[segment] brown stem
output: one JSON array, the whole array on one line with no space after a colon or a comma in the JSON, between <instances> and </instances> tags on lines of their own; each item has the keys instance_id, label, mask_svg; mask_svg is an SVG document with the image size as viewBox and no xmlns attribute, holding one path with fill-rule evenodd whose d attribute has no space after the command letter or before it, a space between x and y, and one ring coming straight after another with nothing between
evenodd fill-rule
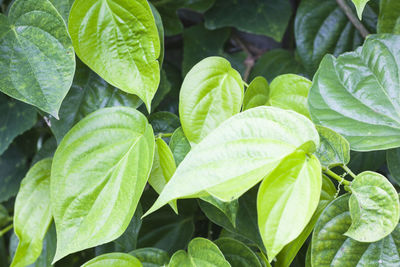
<instances>
[{"instance_id":1,"label":"brown stem","mask_svg":"<svg viewBox=\"0 0 400 267\"><path fill-rule=\"evenodd\" d=\"M337 3L344 12L350 21L354 26L360 33L363 38L366 38L370 33L356 16L353 12L351 8L347 5L346 0L336 0Z\"/></svg>"},{"instance_id":2,"label":"brown stem","mask_svg":"<svg viewBox=\"0 0 400 267\"><path fill-rule=\"evenodd\" d=\"M241 48L247 55L247 57L244 62L244 63L246 67L243 79L246 83L247 82L252 68L254 67L255 62L255 58L250 51L243 41L238 37L234 35L233 39Z\"/></svg>"}]
</instances>

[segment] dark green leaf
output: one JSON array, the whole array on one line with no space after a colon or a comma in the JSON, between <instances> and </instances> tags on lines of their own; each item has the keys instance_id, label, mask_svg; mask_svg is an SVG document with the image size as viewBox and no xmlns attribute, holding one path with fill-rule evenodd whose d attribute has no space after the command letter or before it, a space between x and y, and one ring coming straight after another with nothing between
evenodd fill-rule
<instances>
[{"instance_id":1,"label":"dark green leaf","mask_svg":"<svg viewBox=\"0 0 400 267\"><path fill-rule=\"evenodd\" d=\"M68 23L68 19L71 8L74 1L75 0L50 0L50 1L53 5L56 8L63 18L65 20L66 24Z\"/></svg>"},{"instance_id":2,"label":"dark green leaf","mask_svg":"<svg viewBox=\"0 0 400 267\"><path fill-rule=\"evenodd\" d=\"M143 267L160 267L167 266L169 262L170 258L168 254L168 253L163 250L155 248L143 248L132 251L129 254L137 258L142 263Z\"/></svg>"},{"instance_id":3,"label":"dark green leaf","mask_svg":"<svg viewBox=\"0 0 400 267\"><path fill-rule=\"evenodd\" d=\"M184 134L184 133L181 127L179 127L179 128L175 130L170 140L170 141L169 145L173 154L174 159L177 166L180 164L191 149L190 143L189 142Z\"/></svg>"},{"instance_id":4,"label":"dark green leaf","mask_svg":"<svg viewBox=\"0 0 400 267\"><path fill-rule=\"evenodd\" d=\"M32 161L31 166L32 166L37 162L45 158L52 157L53 157L55 151L57 147L57 143L54 137L51 137L44 142L39 150L35 155Z\"/></svg>"},{"instance_id":5,"label":"dark green leaf","mask_svg":"<svg viewBox=\"0 0 400 267\"><path fill-rule=\"evenodd\" d=\"M148 118L150 124L152 125L153 129L155 135L165 133L172 133L180 126L180 122L178 117L174 114L169 112L161 111L162 112L158 112L150 114Z\"/></svg>"},{"instance_id":6,"label":"dark green leaf","mask_svg":"<svg viewBox=\"0 0 400 267\"><path fill-rule=\"evenodd\" d=\"M397 149L392 149L387 151L386 157L387 161L387 166L390 172L391 176L395 182L399 185L400 185L400 148L395 148Z\"/></svg>"},{"instance_id":7,"label":"dark green leaf","mask_svg":"<svg viewBox=\"0 0 400 267\"><path fill-rule=\"evenodd\" d=\"M380 9L377 28L378 33L389 33L400 34L400 1L396 0L380 0Z\"/></svg>"},{"instance_id":8,"label":"dark green leaf","mask_svg":"<svg viewBox=\"0 0 400 267\"><path fill-rule=\"evenodd\" d=\"M0 204L0 228L2 228L11 221L12 221L12 219L9 215L7 210L4 206Z\"/></svg>"},{"instance_id":9,"label":"dark green leaf","mask_svg":"<svg viewBox=\"0 0 400 267\"><path fill-rule=\"evenodd\" d=\"M234 200L230 202L225 202L218 199L212 196L207 196L205 197L201 197L200 199L207 202L212 205L224 214L229 220L231 224L235 227L236 225L236 220L239 207L239 203L237 199Z\"/></svg>"},{"instance_id":10,"label":"dark green leaf","mask_svg":"<svg viewBox=\"0 0 400 267\"><path fill-rule=\"evenodd\" d=\"M350 156L350 163L349 161L348 167L355 173L360 173L367 170L376 171L384 165L386 160L385 153L386 155L386 151L381 151L361 152L351 151Z\"/></svg>"},{"instance_id":11,"label":"dark green leaf","mask_svg":"<svg viewBox=\"0 0 400 267\"><path fill-rule=\"evenodd\" d=\"M255 253L248 247L243 243L237 240L230 238L221 238L217 240L216 239L215 243L219 248L224 255L226 259L231 265L233 267L243 267L247 266L256 267L262 267Z\"/></svg>"}]
</instances>

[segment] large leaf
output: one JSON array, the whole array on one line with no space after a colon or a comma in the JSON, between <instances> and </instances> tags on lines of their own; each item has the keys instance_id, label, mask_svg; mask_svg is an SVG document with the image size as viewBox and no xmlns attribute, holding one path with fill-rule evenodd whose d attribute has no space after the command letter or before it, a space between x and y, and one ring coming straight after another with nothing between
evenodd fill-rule
<instances>
[{"instance_id":1,"label":"large leaf","mask_svg":"<svg viewBox=\"0 0 400 267\"><path fill-rule=\"evenodd\" d=\"M14 229L19 241L17 249L12 262L11 266L25 266L35 262L40 255L42 250L42 242L51 223L52 217L50 206L50 176L52 161L51 159L44 159L33 166L22 181L21 186L16 199L14 213Z\"/></svg>"},{"instance_id":2,"label":"large leaf","mask_svg":"<svg viewBox=\"0 0 400 267\"><path fill-rule=\"evenodd\" d=\"M82 120L64 137L55 154L52 168L51 189L51 197L52 209L57 231L57 250L55 261L73 252L81 250L114 240L125 231L133 215L148 178L153 160L154 148L154 139L153 132L144 115L134 109L126 107L103 108L91 114Z\"/></svg>"},{"instance_id":3,"label":"large leaf","mask_svg":"<svg viewBox=\"0 0 400 267\"><path fill-rule=\"evenodd\" d=\"M380 9L377 28L378 33L389 33L400 34L400 1L396 0L381 0L380 3Z\"/></svg>"},{"instance_id":4,"label":"large leaf","mask_svg":"<svg viewBox=\"0 0 400 267\"><path fill-rule=\"evenodd\" d=\"M1 93L0 94L0 155L5 151L14 139L17 136L28 130L34 126L37 120L37 116L36 111L33 107L23 103L19 101L14 100Z\"/></svg>"},{"instance_id":5,"label":"large leaf","mask_svg":"<svg viewBox=\"0 0 400 267\"><path fill-rule=\"evenodd\" d=\"M0 15L0 90L12 97L35 106L57 118L59 108L71 85L75 69L75 59L74 50L63 19L50 2L46 0L15 0L10 8L8 18L1 14Z\"/></svg>"},{"instance_id":6,"label":"large leaf","mask_svg":"<svg viewBox=\"0 0 400 267\"><path fill-rule=\"evenodd\" d=\"M112 266L125 267L142 267L142 265L140 261L135 257L131 255L123 253L110 253L108 254L104 254L93 259L89 261L82 265L82 267L108 267Z\"/></svg>"},{"instance_id":7,"label":"large leaf","mask_svg":"<svg viewBox=\"0 0 400 267\"><path fill-rule=\"evenodd\" d=\"M251 82L246 90L244 95L243 106L243 110L246 110L254 107L266 105L268 101L269 97L269 92L270 90L269 85L266 79L262 77L258 76L259 77L254 78L252 82Z\"/></svg>"},{"instance_id":8,"label":"large leaf","mask_svg":"<svg viewBox=\"0 0 400 267\"><path fill-rule=\"evenodd\" d=\"M192 145L197 144L215 128L224 121L240 111L242 105L243 95L243 82L239 73L231 67L230 63L223 58L217 57L208 57L197 64L192 68L185 78L181 87L179 112L183 130L187 138Z\"/></svg>"},{"instance_id":9,"label":"large leaf","mask_svg":"<svg viewBox=\"0 0 400 267\"><path fill-rule=\"evenodd\" d=\"M143 265L143 267L158 267L167 266L170 260L168 253L160 249L154 248L143 248L132 251L129 254L137 258Z\"/></svg>"},{"instance_id":10,"label":"large leaf","mask_svg":"<svg viewBox=\"0 0 400 267\"><path fill-rule=\"evenodd\" d=\"M286 245L299 236L309 222L317 207L319 201L322 183L321 172L321 167L318 159L314 156L309 157L304 151L300 151L294 153L286 158L277 168L264 179L259 189L257 201L258 224L263 241L267 251L269 261L271 262L282 249Z\"/></svg>"},{"instance_id":11,"label":"large leaf","mask_svg":"<svg viewBox=\"0 0 400 267\"><path fill-rule=\"evenodd\" d=\"M400 100L397 95L400 82L398 78L400 66L400 52L399 48L400 36L394 35L374 35L367 38L365 44L354 52L345 54L337 58L327 55L323 60L313 82L309 96L309 105L311 116L314 122L330 128L341 134L349 141L352 150L360 151L381 150L400 146Z\"/></svg>"},{"instance_id":12,"label":"large leaf","mask_svg":"<svg viewBox=\"0 0 400 267\"><path fill-rule=\"evenodd\" d=\"M245 266L260 267L262 266L255 253L248 247L243 243L237 240L230 238L221 238L217 240L216 239L215 243L219 248L224 255L227 260L231 265L233 267L241 267Z\"/></svg>"},{"instance_id":13,"label":"large leaf","mask_svg":"<svg viewBox=\"0 0 400 267\"><path fill-rule=\"evenodd\" d=\"M189 142L184 134L184 133L181 127L179 127L179 128L175 130L170 140L170 141L169 145L173 154L174 159L177 166L182 162L191 149L190 143Z\"/></svg>"},{"instance_id":14,"label":"large leaf","mask_svg":"<svg viewBox=\"0 0 400 267\"><path fill-rule=\"evenodd\" d=\"M285 0L278 1L270 0L217 0L214 6L205 13L205 24L207 28L214 29L229 26L235 27L242 31L269 36L279 42L280 42L286 30L291 14L291 7L289 1Z\"/></svg>"},{"instance_id":15,"label":"large leaf","mask_svg":"<svg viewBox=\"0 0 400 267\"><path fill-rule=\"evenodd\" d=\"M319 137L313 124L305 117L297 113L273 107L257 107L236 115L223 123L213 131L191 150L184 160L178 167L174 175L166 186L154 205L147 213L151 213L172 200L179 198L198 197L211 195L223 201L231 201L237 198L256 184L275 169L283 159L301 147L306 153L313 153L319 143Z\"/></svg>"},{"instance_id":16,"label":"large leaf","mask_svg":"<svg viewBox=\"0 0 400 267\"><path fill-rule=\"evenodd\" d=\"M375 243L364 243L358 242L344 235L350 226L351 220L348 204L350 195L344 195L331 202L322 214L316 225L313 235L311 249L311 256L312 266L324 267L339 266L400 266L400 226L398 225L394 231L387 237Z\"/></svg>"},{"instance_id":17,"label":"large leaf","mask_svg":"<svg viewBox=\"0 0 400 267\"><path fill-rule=\"evenodd\" d=\"M360 173L364 171L377 171L385 164L386 160L385 156L386 152L386 151L382 150L384 151L379 151L361 152L351 151L350 154L350 161L348 165L349 168L355 173Z\"/></svg>"},{"instance_id":18,"label":"large leaf","mask_svg":"<svg viewBox=\"0 0 400 267\"><path fill-rule=\"evenodd\" d=\"M75 50L80 59L109 83L126 92L138 95L144 102L150 113L151 107L151 101L158 87L160 79L160 68L158 60L160 53L160 42L157 27L150 7L146 0L135 0L131 1L121 0L75 0L70 13L69 22L69 29Z\"/></svg>"},{"instance_id":19,"label":"large leaf","mask_svg":"<svg viewBox=\"0 0 400 267\"><path fill-rule=\"evenodd\" d=\"M49 0L58 11L61 15L67 24L70 11L71 8L74 1L75 0Z\"/></svg>"},{"instance_id":20,"label":"large leaf","mask_svg":"<svg viewBox=\"0 0 400 267\"><path fill-rule=\"evenodd\" d=\"M349 163L350 159L350 146L347 140L339 134L332 130L328 128L321 126L316 125L316 128L319 134L320 138L320 145L317 150L316 154L320 162L323 167L328 168L334 167L340 165L345 165Z\"/></svg>"},{"instance_id":21,"label":"large leaf","mask_svg":"<svg viewBox=\"0 0 400 267\"><path fill-rule=\"evenodd\" d=\"M362 14L365 7L365 6L369 0L352 0L352 1L354 4L356 8L358 17L361 21L362 18Z\"/></svg>"},{"instance_id":22,"label":"large leaf","mask_svg":"<svg viewBox=\"0 0 400 267\"><path fill-rule=\"evenodd\" d=\"M390 182L383 176L374 172L364 172L356 176L350 187L352 194L349 201L349 206L352 223L345 235L346 235L360 242L375 242L385 237L391 233L398 224L400 216L399 197L396 191Z\"/></svg>"},{"instance_id":23,"label":"large leaf","mask_svg":"<svg viewBox=\"0 0 400 267\"><path fill-rule=\"evenodd\" d=\"M387 166L390 172L392 180L393 179L399 186L400 184L400 148L395 148L397 149L392 149L387 151L386 158L387 162Z\"/></svg>"},{"instance_id":24,"label":"large leaf","mask_svg":"<svg viewBox=\"0 0 400 267\"><path fill-rule=\"evenodd\" d=\"M231 266L217 246L209 240L202 238L195 238L189 243L188 248L188 252L181 250L176 252L171 258L170 262L168 266L171 267L187 267L206 266L227 267Z\"/></svg>"}]
</instances>

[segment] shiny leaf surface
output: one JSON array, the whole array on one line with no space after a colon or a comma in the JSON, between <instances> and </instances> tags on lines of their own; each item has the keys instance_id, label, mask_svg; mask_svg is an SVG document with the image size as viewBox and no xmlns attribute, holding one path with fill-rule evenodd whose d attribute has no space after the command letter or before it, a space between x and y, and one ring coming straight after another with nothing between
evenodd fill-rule
<instances>
[{"instance_id":1,"label":"shiny leaf surface","mask_svg":"<svg viewBox=\"0 0 400 267\"><path fill-rule=\"evenodd\" d=\"M249 86L246 90L244 95L243 106L243 110L246 110L254 107L266 105L268 101L269 97L270 90L269 85L266 79L262 77L259 76L254 79L253 80L249 85Z\"/></svg>"},{"instance_id":2,"label":"shiny leaf surface","mask_svg":"<svg viewBox=\"0 0 400 267\"><path fill-rule=\"evenodd\" d=\"M326 127L316 125L316 128L319 134L320 138L320 145L317 150L316 154L320 162L323 167L329 168L340 165L345 165L349 163L350 159L350 146L347 140L339 134L332 130Z\"/></svg>"},{"instance_id":3,"label":"shiny leaf surface","mask_svg":"<svg viewBox=\"0 0 400 267\"><path fill-rule=\"evenodd\" d=\"M135 257L142 263L143 267L158 267L167 266L170 260L168 253L160 249L154 248L143 248L132 251L129 254Z\"/></svg>"},{"instance_id":4,"label":"shiny leaf surface","mask_svg":"<svg viewBox=\"0 0 400 267\"><path fill-rule=\"evenodd\" d=\"M82 267L108 267L112 266L125 267L142 267L142 265L138 259L131 255L122 253L111 253L107 254L104 254L97 257L89 261L82 265Z\"/></svg>"},{"instance_id":5,"label":"shiny leaf surface","mask_svg":"<svg viewBox=\"0 0 400 267\"><path fill-rule=\"evenodd\" d=\"M215 243L219 248L224 255L226 259L231 265L233 267L243 267L245 266L260 267L262 266L255 253L247 246L243 243L237 240L230 238L221 238L217 240L216 239Z\"/></svg>"},{"instance_id":6,"label":"shiny leaf surface","mask_svg":"<svg viewBox=\"0 0 400 267\"><path fill-rule=\"evenodd\" d=\"M189 142L184 134L184 133L181 127L179 127L179 128L175 130L170 140L170 141L169 145L173 154L174 159L177 166L182 162L191 149L190 143Z\"/></svg>"}]
</instances>

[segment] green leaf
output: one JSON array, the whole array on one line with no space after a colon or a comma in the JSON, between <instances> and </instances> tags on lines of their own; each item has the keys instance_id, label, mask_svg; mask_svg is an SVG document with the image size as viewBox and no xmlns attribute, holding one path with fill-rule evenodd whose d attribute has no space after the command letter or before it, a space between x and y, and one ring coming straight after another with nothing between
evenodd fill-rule
<instances>
[{"instance_id":1,"label":"green leaf","mask_svg":"<svg viewBox=\"0 0 400 267\"><path fill-rule=\"evenodd\" d=\"M316 128L319 134L320 138L320 145L317 150L316 154L322 166L326 168L331 168L340 165L347 165L350 160L350 146L347 140L339 134L332 130L328 128L321 126L317 125Z\"/></svg>"},{"instance_id":2,"label":"green leaf","mask_svg":"<svg viewBox=\"0 0 400 267\"><path fill-rule=\"evenodd\" d=\"M344 235L351 223L351 219L348 204L350 196L348 194L340 197L329 204L322 214L316 225L313 235L311 246L311 256L312 266L324 267L337 266L398 266L400 263L400 226L398 225L394 231L387 237L375 243L364 243L358 242Z\"/></svg>"},{"instance_id":3,"label":"green leaf","mask_svg":"<svg viewBox=\"0 0 400 267\"><path fill-rule=\"evenodd\" d=\"M312 76L317 69L323 57L328 53L338 56L345 52L353 50L363 43L363 38L353 25L349 20L335 0L302 0L297 11L295 21L295 37L297 49L300 58L309 75ZM376 23L376 16L371 8L367 5L364 11L364 24L369 31L373 33Z\"/></svg>"},{"instance_id":4,"label":"green leaf","mask_svg":"<svg viewBox=\"0 0 400 267\"><path fill-rule=\"evenodd\" d=\"M391 177L399 186L400 184L400 148L398 148L394 149L388 150L386 154L387 166L391 175Z\"/></svg>"},{"instance_id":5,"label":"green leaf","mask_svg":"<svg viewBox=\"0 0 400 267\"><path fill-rule=\"evenodd\" d=\"M161 75L159 87L152 101L152 109L153 113L155 111L170 92L172 89L172 85L170 81L168 79L165 69L162 69L161 71Z\"/></svg>"},{"instance_id":6,"label":"green leaf","mask_svg":"<svg viewBox=\"0 0 400 267\"><path fill-rule=\"evenodd\" d=\"M154 205L146 214L153 212L170 201L178 198L199 197L211 195L223 201L231 201L237 198L273 171L285 157L302 148L307 153L313 153L319 143L319 136L313 124L305 117L295 112L272 107L257 107L236 115L222 123L218 128L214 130L192 149L177 169L174 175L166 186Z\"/></svg>"},{"instance_id":7,"label":"green leaf","mask_svg":"<svg viewBox=\"0 0 400 267\"><path fill-rule=\"evenodd\" d=\"M231 265L233 267L251 266L254 267L262 267L255 253L248 247L243 243L237 240L230 238L221 238L217 240L216 239L215 243L219 248L224 255L226 259Z\"/></svg>"},{"instance_id":8,"label":"green leaf","mask_svg":"<svg viewBox=\"0 0 400 267\"><path fill-rule=\"evenodd\" d=\"M210 29L215 29L228 26L237 28L242 31L269 36L279 42L281 41L288 25L291 15L291 7L289 1L285 0L280 1L268 0L217 0L214 6L205 13L205 26Z\"/></svg>"},{"instance_id":9,"label":"green leaf","mask_svg":"<svg viewBox=\"0 0 400 267\"><path fill-rule=\"evenodd\" d=\"M61 106L59 114L59 121L50 117L50 127L59 144L60 143L65 134L79 121L89 114L97 110L105 107L120 106L126 106L136 108L143 103L137 96L125 93L109 84L83 64L79 59L77 62L77 71L71 88Z\"/></svg>"},{"instance_id":10,"label":"green leaf","mask_svg":"<svg viewBox=\"0 0 400 267\"><path fill-rule=\"evenodd\" d=\"M236 221L237 215L239 208L239 203L237 199L234 200L230 202L225 202L218 199L212 196L208 196L204 197L201 197L201 200L205 201L212 205L224 214L229 220L231 224L235 227L236 227Z\"/></svg>"},{"instance_id":11,"label":"green leaf","mask_svg":"<svg viewBox=\"0 0 400 267\"><path fill-rule=\"evenodd\" d=\"M152 165L154 150L154 139L153 132L144 115L134 109L126 107L103 108L86 117L73 127L63 139L56 151L52 167L51 190L51 196L52 210L57 230L57 251L54 262L71 253L102 244L113 240L120 236L126 229L133 215L148 178Z\"/></svg>"},{"instance_id":12,"label":"green leaf","mask_svg":"<svg viewBox=\"0 0 400 267\"><path fill-rule=\"evenodd\" d=\"M152 126L154 131L154 134L167 133L172 133L180 126L180 122L178 117L174 114L169 112L161 111L162 112L158 112L150 114L148 118L149 122Z\"/></svg>"},{"instance_id":13,"label":"green leaf","mask_svg":"<svg viewBox=\"0 0 400 267\"><path fill-rule=\"evenodd\" d=\"M1 93L0 94L0 155L5 151L12 142L16 136L17 136L28 130L34 126L37 120L37 116L36 111L33 107L25 104L19 101L14 100Z\"/></svg>"},{"instance_id":14,"label":"green leaf","mask_svg":"<svg viewBox=\"0 0 400 267\"><path fill-rule=\"evenodd\" d=\"M171 178L174 173L176 169L175 161L174 160L173 155L168 145L160 138L156 138L155 143L155 149L153 163L151 171L148 182L159 195L165 186ZM176 199L170 203L171 208L177 213L177 208Z\"/></svg>"},{"instance_id":15,"label":"green leaf","mask_svg":"<svg viewBox=\"0 0 400 267\"><path fill-rule=\"evenodd\" d=\"M234 115L240 112L243 98L243 82L239 73L231 67L230 63L223 58L217 57L208 57L195 65L186 76L181 87L179 112L183 130L191 145L197 144L214 129L224 121Z\"/></svg>"},{"instance_id":16,"label":"green leaf","mask_svg":"<svg viewBox=\"0 0 400 267\"><path fill-rule=\"evenodd\" d=\"M117 0L75 0L69 16L69 29L75 50L80 59L110 84L128 93L138 95L145 103L148 111L151 112L151 103L160 81L160 68L158 60L160 56L160 41L156 24L150 7L146 0L135 0L131 1Z\"/></svg>"},{"instance_id":17,"label":"green leaf","mask_svg":"<svg viewBox=\"0 0 400 267\"><path fill-rule=\"evenodd\" d=\"M168 266L168 264L170 260L168 253L160 249L154 248L142 248L133 251L129 253L131 255L137 258L143 265L143 267L157 267Z\"/></svg>"},{"instance_id":18,"label":"green leaf","mask_svg":"<svg viewBox=\"0 0 400 267\"><path fill-rule=\"evenodd\" d=\"M362 14L365 7L365 6L369 0L352 0L352 1L354 4L356 8L358 17L360 21L362 18Z\"/></svg>"},{"instance_id":19,"label":"green leaf","mask_svg":"<svg viewBox=\"0 0 400 267\"><path fill-rule=\"evenodd\" d=\"M352 219L352 223L349 229L344 234L360 242L375 242L389 235L395 228L399 222L400 214L399 196L390 182L383 176L377 173L368 171L357 175L352 182L350 187L352 194L349 201L350 214Z\"/></svg>"},{"instance_id":20,"label":"green leaf","mask_svg":"<svg viewBox=\"0 0 400 267\"><path fill-rule=\"evenodd\" d=\"M157 9L149 2L148 2L152 12L156 25L160 42L160 53L158 61L161 69L163 63L165 51L164 36L164 28L161 16ZM161 84L161 79L160 82Z\"/></svg>"},{"instance_id":21,"label":"green leaf","mask_svg":"<svg viewBox=\"0 0 400 267\"><path fill-rule=\"evenodd\" d=\"M258 192L257 205L258 223L262 239L267 251L269 261L271 262L282 249L286 245L299 236L309 222L318 205L321 189L322 180L321 175L321 167L318 159L314 156L309 157L304 151L298 151L289 156L271 173L262 182Z\"/></svg>"},{"instance_id":22,"label":"green leaf","mask_svg":"<svg viewBox=\"0 0 400 267\"><path fill-rule=\"evenodd\" d=\"M207 10L213 6L216 0L186 0L186 4L185 7L186 7L199 12L203 12Z\"/></svg>"},{"instance_id":23,"label":"green leaf","mask_svg":"<svg viewBox=\"0 0 400 267\"><path fill-rule=\"evenodd\" d=\"M70 11L74 1L76 0L49 0L58 11L61 15L66 23L67 24Z\"/></svg>"},{"instance_id":24,"label":"green leaf","mask_svg":"<svg viewBox=\"0 0 400 267\"><path fill-rule=\"evenodd\" d=\"M398 50L398 44L400 40L400 36L392 35L374 35L368 37L363 46L359 48L354 52L344 54L336 59L328 54L322 61L319 69L315 76L308 99L311 116L314 122L330 128L344 136L349 142L352 150L360 151L381 150L400 146L400 101L398 97L398 90L400 83L398 76L400 57ZM385 71L382 71L382 66L385 66Z\"/></svg>"},{"instance_id":25,"label":"green leaf","mask_svg":"<svg viewBox=\"0 0 400 267\"><path fill-rule=\"evenodd\" d=\"M389 33L400 34L400 2L397 0L380 0L380 10L378 19L377 32L380 33Z\"/></svg>"},{"instance_id":26,"label":"green leaf","mask_svg":"<svg viewBox=\"0 0 400 267\"><path fill-rule=\"evenodd\" d=\"M25 266L35 262L40 255L42 250L42 242L50 225L52 218L50 207L50 176L52 161L51 159L44 159L33 166L29 171L21 183L21 187L16 198L14 212L14 230L20 242L19 243L11 265L12 266Z\"/></svg>"},{"instance_id":27,"label":"green leaf","mask_svg":"<svg viewBox=\"0 0 400 267\"><path fill-rule=\"evenodd\" d=\"M32 166L39 161L45 158L52 157L53 157L54 154L57 147L57 143L54 137L51 137L44 142L38 152L37 152L32 160L31 166Z\"/></svg>"},{"instance_id":28,"label":"green leaf","mask_svg":"<svg viewBox=\"0 0 400 267\"><path fill-rule=\"evenodd\" d=\"M262 77L258 76L259 77L254 78L246 90L244 95L243 106L243 110L246 110L254 107L266 105L268 101L269 95L269 89L270 91L269 85L266 79Z\"/></svg>"},{"instance_id":29,"label":"green leaf","mask_svg":"<svg viewBox=\"0 0 400 267\"><path fill-rule=\"evenodd\" d=\"M310 117L307 105L307 97L312 83L308 79L298 75L292 74L285 74L277 77L271 82L270 86L268 104L269 105L285 109L289 109L297 112L309 118Z\"/></svg>"},{"instance_id":30,"label":"green leaf","mask_svg":"<svg viewBox=\"0 0 400 267\"><path fill-rule=\"evenodd\" d=\"M189 142L184 134L184 133L181 127L179 127L179 128L175 130L170 140L169 146L170 146L177 167L181 162L182 162L191 149L190 143Z\"/></svg>"},{"instance_id":31,"label":"green leaf","mask_svg":"<svg viewBox=\"0 0 400 267\"><path fill-rule=\"evenodd\" d=\"M209 240L202 238L194 238L189 244L187 253L181 250L176 252L171 258L170 262L168 266L171 267L188 267L205 266L228 267L232 266L226 261L224 256L217 246Z\"/></svg>"},{"instance_id":32,"label":"green leaf","mask_svg":"<svg viewBox=\"0 0 400 267\"><path fill-rule=\"evenodd\" d=\"M367 170L372 171L377 171L384 165L386 161L386 156L385 158L386 151L379 151L361 152L351 151L350 154L350 161L348 165L349 169L350 169L355 173L360 173Z\"/></svg>"},{"instance_id":33,"label":"green leaf","mask_svg":"<svg viewBox=\"0 0 400 267\"><path fill-rule=\"evenodd\" d=\"M2 92L14 98L35 106L57 118L61 103L71 86L75 69L75 59L74 50L63 19L50 2L46 0L15 0L10 8L8 17L0 14L0 87Z\"/></svg>"},{"instance_id":34,"label":"green leaf","mask_svg":"<svg viewBox=\"0 0 400 267\"><path fill-rule=\"evenodd\" d=\"M0 204L0 227L4 227L5 225L11 221L12 221L12 220L11 216L10 218L7 210L3 205Z\"/></svg>"},{"instance_id":35,"label":"green leaf","mask_svg":"<svg viewBox=\"0 0 400 267\"><path fill-rule=\"evenodd\" d=\"M111 266L126 267L142 267L142 265L138 259L131 255L123 253L111 253L107 254L104 254L97 257L89 261L82 265L82 267L107 267Z\"/></svg>"}]
</instances>

